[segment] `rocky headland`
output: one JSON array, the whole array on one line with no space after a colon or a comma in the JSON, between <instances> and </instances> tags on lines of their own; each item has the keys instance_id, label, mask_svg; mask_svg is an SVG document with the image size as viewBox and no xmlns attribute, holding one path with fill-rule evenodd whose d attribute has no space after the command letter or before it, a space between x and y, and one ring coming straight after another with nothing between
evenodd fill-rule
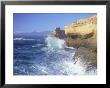
<instances>
[{"instance_id":1,"label":"rocky headland","mask_svg":"<svg viewBox=\"0 0 110 88\"><path fill-rule=\"evenodd\" d=\"M97 16L95 15L93 16L92 16L88 18L78 20L68 25L65 25L64 30L61 30L59 27L55 29L52 33L52 36L57 37L61 39L64 39L66 43L67 46L77 48L77 50L74 56L74 59L79 59L76 61L81 61L83 65L86 65L87 70L85 71L90 71L92 69L97 68Z\"/></svg>"}]
</instances>

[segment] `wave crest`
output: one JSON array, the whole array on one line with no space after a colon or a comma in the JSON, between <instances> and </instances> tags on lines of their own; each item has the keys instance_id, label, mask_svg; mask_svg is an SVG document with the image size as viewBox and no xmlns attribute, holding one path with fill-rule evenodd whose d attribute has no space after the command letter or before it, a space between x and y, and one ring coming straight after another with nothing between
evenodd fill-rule
<instances>
[{"instance_id":1,"label":"wave crest","mask_svg":"<svg viewBox=\"0 0 110 88\"><path fill-rule=\"evenodd\" d=\"M31 39L19 38L14 38L14 40L34 40L36 39Z\"/></svg>"}]
</instances>

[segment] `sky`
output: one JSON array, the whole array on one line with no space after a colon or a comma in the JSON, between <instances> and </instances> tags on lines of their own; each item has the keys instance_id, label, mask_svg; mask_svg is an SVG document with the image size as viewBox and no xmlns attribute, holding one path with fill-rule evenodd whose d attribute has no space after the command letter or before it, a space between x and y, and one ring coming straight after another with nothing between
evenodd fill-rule
<instances>
[{"instance_id":1,"label":"sky","mask_svg":"<svg viewBox=\"0 0 110 88\"><path fill-rule=\"evenodd\" d=\"M68 25L77 20L80 19L86 18L92 16L96 14L94 13L14 13L13 18L14 22L13 26L14 24L14 32L17 33L24 33L35 32L50 31L54 30L56 27L60 27L63 31L65 25Z\"/></svg>"}]
</instances>

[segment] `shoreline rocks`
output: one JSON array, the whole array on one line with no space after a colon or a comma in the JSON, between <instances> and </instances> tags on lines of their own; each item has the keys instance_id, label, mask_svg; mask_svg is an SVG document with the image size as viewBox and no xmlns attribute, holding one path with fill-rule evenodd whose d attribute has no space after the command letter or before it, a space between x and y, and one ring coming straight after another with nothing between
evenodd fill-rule
<instances>
[{"instance_id":1,"label":"shoreline rocks","mask_svg":"<svg viewBox=\"0 0 110 88\"><path fill-rule=\"evenodd\" d=\"M74 59L78 59L76 60L81 62L83 66L86 66L86 71L89 71L94 69L97 68L97 53L95 52L91 49L85 48L86 47L82 47L78 48L78 49L75 54L74 57ZM77 62L76 61L76 63L77 63Z\"/></svg>"}]
</instances>

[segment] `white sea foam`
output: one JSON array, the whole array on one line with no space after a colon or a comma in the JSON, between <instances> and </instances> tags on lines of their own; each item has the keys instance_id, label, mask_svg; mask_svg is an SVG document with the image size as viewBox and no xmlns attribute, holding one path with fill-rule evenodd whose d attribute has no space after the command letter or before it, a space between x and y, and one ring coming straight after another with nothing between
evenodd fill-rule
<instances>
[{"instance_id":1,"label":"white sea foam","mask_svg":"<svg viewBox=\"0 0 110 88\"><path fill-rule=\"evenodd\" d=\"M65 68L65 72L66 71L68 75L84 75L85 73L85 68L79 63L74 64L74 62L70 61L65 61L61 64L63 64Z\"/></svg>"},{"instance_id":2,"label":"white sea foam","mask_svg":"<svg viewBox=\"0 0 110 88\"><path fill-rule=\"evenodd\" d=\"M34 40L36 39L31 39L19 38L14 38L14 40Z\"/></svg>"},{"instance_id":3,"label":"white sea foam","mask_svg":"<svg viewBox=\"0 0 110 88\"><path fill-rule=\"evenodd\" d=\"M44 44L36 44L31 47L39 47L43 45Z\"/></svg>"}]
</instances>

